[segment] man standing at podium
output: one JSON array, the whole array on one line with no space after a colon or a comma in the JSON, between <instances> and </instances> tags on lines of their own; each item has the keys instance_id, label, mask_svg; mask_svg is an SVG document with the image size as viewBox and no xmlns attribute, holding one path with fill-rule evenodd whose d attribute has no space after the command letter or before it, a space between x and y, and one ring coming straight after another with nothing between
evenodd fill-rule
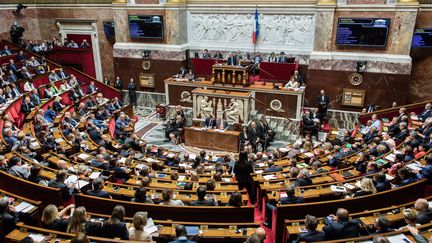
<instances>
[{"instance_id":1,"label":"man standing at podium","mask_svg":"<svg viewBox=\"0 0 432 243\"><path fill-rule=\"evenodd\" d=\"M227 60L227 65L231 65L234 66L238 65L237 58L232 54L234 53L230 52L228 57Z\"/></svg>"}]
</instances>

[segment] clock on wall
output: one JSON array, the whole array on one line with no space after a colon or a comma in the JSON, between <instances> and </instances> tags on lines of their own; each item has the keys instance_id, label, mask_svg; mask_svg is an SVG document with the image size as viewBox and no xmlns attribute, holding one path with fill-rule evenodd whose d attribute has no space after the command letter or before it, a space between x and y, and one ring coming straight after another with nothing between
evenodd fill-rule
<instances>
[{"instance_id":1,"label":"clock on wall","mask_svg":"<svg viewBox=\"0 0 432 243\"><path fill-rule=\"evenodd\" d=\"M349 80L352 85L357 86L361 84L363 80L363 78L361 74L357 73L353 73L349 75Z\"/></svg>"},{"instance_id":2,"label":"clock on wall","mask_svg":"<svg viewBox=\"0 0 432 243\"><path fill-rule=\"evenodd\" d=\"M142 64L141 65L143 69L143 70L147 71L150 70L151 66L151 64L150 60L143 60Z\"/></svg>"}]
</instances>

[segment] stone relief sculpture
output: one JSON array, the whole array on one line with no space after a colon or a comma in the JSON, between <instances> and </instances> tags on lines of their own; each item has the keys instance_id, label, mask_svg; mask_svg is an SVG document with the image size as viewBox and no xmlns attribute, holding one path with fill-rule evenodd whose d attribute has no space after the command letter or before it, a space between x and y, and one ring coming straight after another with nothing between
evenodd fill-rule
<instances>
[{"instance_id":1,"label":"stone relief sculpture","mask_svg":"<svg viewBox=\"0 0 432 243\"><path fill-rule=\"evenodd\" d=\"M212 14L192 13L190 17L189 39L193 42L197 43L206 42L245 44L251 43L251 35L253 28L252 14ZM305 14L293 15L284 15L260 14L260 24L261 34L257 44L297 46L303 46L312 47L313 43L314 27L314 16Z\"/></svg>"},{"instance_id":2,"label":"stone relief sculpture","mask_svg":"<svg viewBox=\"0 0 432 243\"><path fill-rule=\"evenodd\" d=\"M237 123L241 121L243 121L243 103L241 100L237 100L232 98L230 101L230 104L226 107L225 111L226 119L229 123Z\"/></svg>"},{"instance_id":3,"label":"stone relief sculpture","mask_svg":"<svg viewBox=\"0 0 432 243\"><path fill-rule=\"evenodd\" d=\"M212 101L209 101L209 99L206 95L201 101L200 110L201 116L202 118L206 118L213 114L213 110L214 110L212 106Z\"/></svg>"}]
</instances>

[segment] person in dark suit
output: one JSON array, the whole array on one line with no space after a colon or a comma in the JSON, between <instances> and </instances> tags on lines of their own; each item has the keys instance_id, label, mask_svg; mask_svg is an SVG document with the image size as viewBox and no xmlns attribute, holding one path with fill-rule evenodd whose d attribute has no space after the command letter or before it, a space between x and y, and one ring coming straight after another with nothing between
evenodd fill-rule
<instances>
[{"instance_id":1,"label":"person in dark suit","mask_svg":"<svg viewBox=\"0 0 432 243\"><path fill-rule=\"evenodd\" d=\"M239 64L238 63L237 58L232 54L234 53L230 52L228 57L227 59L227 63L225 64L230 65L231 65L235 66Z\"/></svg>"},{"instance_id":2,"label":"person in dark suit","mask_svg":"<svg viewBox=\"0 0 432 243\"><path fill-rule=\"evenodd\" d=\"M37 89L33 89L35 90L32 90L30 97L31 102L36 106L40 105L41 101L41 100L38 93Z\"/></svg>"},{"instance_id":3,"label":"person in dark suit","mask_svg":"<svg viewBox=\"0 0 432 243\"><path fill-rule=\"evenodd\" d=\"M69 201L73 195L75 184L71 184L67 185L65 183L66 178L67 180L68 172L65 170L59 170L56 176L56 179L51 180L48 185L50 187L56 188L60 188L61 193L63 202Z\"/></svg>"},{"instance_id":4,"label":"person in dark suit","mask_svg":"<svg viewBox=\"0 0 432 243\"><path fill-rule=\"evenodd\" d=\"M204 127L213 128L217 127L216 126L216 120L212 114L210 116L206 118L204 123Z\"/></svg>"},{"instance_id":5,"label":"person in dark suit","mask_svg":"<svg viewBox=\"0 0 432 243\"><path fill-rule=\"evenodd\" d=\"M431 103L427 103L425 106L425 110L421 112L418 116L419 120L421 120L423 123L428 117L432 117L432 105Z\"/></svg>"},{"instance_id":6,"label":"person in dark suit","mask_svg":"<svg viewBox=\"0 0 432 243\"><path fill-rule=\"evenodd\" d=\"M169 133L168 135L171 141L173 141L183 135L184 131L184 123L181 116L179 115L177 115L175 121L172 123L171 124L167 130Z\"/></svg>"},{"instance_id":7,"label":"person in dark suit","mask_svg":"<svg viewBox=\"0 0 432 243\"><path fill-rule=\"evenodd\" d=\"M198 198L198 199L191 202L190 205L193 206L218 206L218 202L212 197L211 196L208 200L206 199L205 198L207 194L207 190L206 187L202 186L199 186L196 193Z\"/></svg>"},{"instance_id":8,"label":"person in dark suit","mask_svg":"<svg viewBox=\"0 0 432 243\"><path fill-rule=\"evenodd\" d=\"M399 125L399 132L394 136L395 138L396 139L400 141L404 141L408 136L409 134L409 130L407 128L407 123L403 122L402 121Z\"/></svg>"},{"instance_id":9,"label":"person in dark suit","mask_svg":"<svg viewBox=\"0 0 432 243\"><path fill-rule=\"evenodd\" d=\"M277 62L280 63L284 63L288 62L288 58L286 57L284 52L280 52L280 54L279 54Z\"/></svg>"},{"instance_id":10,"label":"person in dark suit","mask_svg":"<svg viewBox=\"0 0 432 243\"><path fill-rule=\"evenodd\" d=\"M187 236L187 232L185 226L183 225L178 225L175 230L176 232L176 240L168 242L171 243L195 243L197 242L188 240Z\"/></svg>"},{"instance_id":11,"label":"person in dark suit","mask_svg":"<svg viewBox=\"0 0 432 243\"><path fill-rule=\"evenodd\" d=\"M16 213L14 207L10 206L10 203L9 198L4 197L0 199L0 218L2 222L3 226L3 230L5 234L7 234L14 230L16 228L16 224L19 219L17 211Z\"/></svg>"},{"instance_id":12,"label":"person in dark suit","mask_svg":"<svg viewBox=\"0 0 432 243\"><path fill-rule=\"evenodd\" d=\"M186 76L188 73L188 69L187 68L182 66L180 69L180 71L178 75L178 76L182 78Z\"/></svg>"},{"instance_id":13,"label":"person in dark suit","mask_svg":"<svg viewBox=\"0 0 432 243\"><path fill-rule=\"evenodd\" d=\"M111 198L110 194L106 191L103 191L104 184L104 180L101 178L96 178L92 183L93 189L88 191L87 190L87 194L92 196L104 198Z\"/></svg>"},{"instance_id":14,"label":"person in dark suit","mask_svg":"<svg viewBox=\"0 0 432 243\"><path fill-rule=\"evenodd\" d=\"M385 191L386 190L390 190L391 188L391 184L386 178L385 174L381 172L379 173L374 174L373 178L375 186L377 192Z\"/></svg>"},{"instance_id":15,"label":"person in dark suit","mask_svg":"<svg viewBox=\"0 0 432 243\"><path fill-rule=\"evenodd\" d=\"M432 218L432 211L429 207L429 204L427 200L422 198L418 199L417 199L414 205L415 208L417 212L416 220L415 223L418 224L425 224L431 222Z\"/></svg>"},{"instance_id":16,"label":"person in dark suit","mask_svg":"<svg viewBox=\"0 0 432 243\"><path fill-rule=\"evenodd\" d=\"M128 86L129 100L129 104L135 106L136 108L137 104L136 87L136 85L133 78L131 78L129 83Z\"/></svg>"},{"instance_id":17,"label":"person in dark suit","mask_svg":"<svg viewBox=\"0 0 432 243\"><path fill-rule=\"evenodd\" d=\"M263 139L265 143L265 147L268 147L272 141L273 141L276 134L269 126L264 116L262 116L260 120L257 123L257 130L258 130L261 137L261 139Z\"/></svg>"},{"instance_id":18,"label":"person in dark suit","mask_svg":"<svg viewBox=\"0 0 432 243\"><path fill-rule=\"evenodd\" d=\"M119 238L122 240L127 240L129 239L129 235L127 227L125 221L124 223L125 209L122 205L117 205L113 210L112 214L109 220L105 221L102 227L100 234L101 237L110 238Z\"/></svg>"},{"instance_id":19,"label":"person in dark suit","mask_svg":"<svg viewBox=\"0 0 432 243\"><path fill-rule=\"evenodd\" d=\"M321 90L317 100L318 106L318 113L319 113L321 118L324 118L327 114L328 104L329 106L330 101L329 97L326 95L324 90Z\"/></svg>"},{"instance_id":20,"label":"person in dark suit","mask_svg":"<svg viewBox=\"0 0 432 243\"><path fill-rule=\"evenodd\" d=\"M64 106L65 107L61 102L61 97L59 96L57 96L54 101L53 104L53 110L58 113L63 110Z\"/></svg>"},{"instance_id":21,"label":"person in dark suit","mask_svg":"<svg viewBox=\"0 0 432 243\"><path fill-rule=\"evenodd\" d=\"M8 81L8 82L13 83L17 81L18 79L17 75L11 70L10 72L9 70Z\"/></svg>"},{"instance_id":22,"label":"person in dark suit","mask_svg":"<svg viewBox=\"0 0 432 243\"><path fill-rule=\"evenodd\" d=\"M24 101L23 103L22 101L20 112L24 114L26 117L29 114L34 106L31 101L30 98L31 97L26 97Z\"/></svg>"},{"instance_id":23,"label":"person in dark suit","mask_svg":"<svg viewBox=\"0 0 432 243\"><path fill-rule=\"evenodd\" d=\"M311 215L306 215L304 223L305 223L305 228L308 232L300 233L296 241L297 242L311 242L324 241L326 240L326 236L324 232L322 231L317 231L318 221L316 217Z\"/></svg>"},{"instance_id":24,"label":"person in dark suit","mask_svg":"<svg viewBox=\"0 0 432 243\"><path fill-rule=\"evenodd\" d=\"M427 178L429 182L432 182L432 155L430 154L429 154L425 156L426 165L419 171L420 176L423 178Z\"/></svg>"},{"instance_id":25,"label":"person in dark suit","mask_svg":"<svg viewBox=\"0 0 432 243\"><path fill-rule=\"evenodd\" d=\"M305 84L304 80L302 76L299 72L298 70L295 70L293 75L295 80L301 84L299 85L303 85Z\"/></svg>"},{"instance_id":26,"label":"person in dark suit","mask_svg":"<svg viewBox=\"0 0 432 243\"><path fill-rule=\"evenodd\" d=\"M278 172L283 170L282 167L275 165L273 161L271 160L270 160L267 162L268 168L264 170L264 173L274 172Z\"/></svg>"},{"instance_id":27,"label":"person in dark suit","mask_svg":"<svg viewBox=\"0 0 432 243\"><path fill-rule=\"evenodd\" d=\"M204 49L202 56L202 58L206 59L210 59L211 58L211 54L209 53L208 49Z\"/></svg>"},{"instance_id":28,"label":"person in dark suit","mask_svg":"<svg viewBox=\"0 0 432 243\"><path fill-rule=\"evenodd\" d=\"M295 186L293 185L286 185L285 187L285 191L287 196L280 199L280 203L283 204L296 204L305 202L303 197L299 197L295 196Z\"/></svg>"},{"instance_id":29,"label":"person in dark suit","mask_svg":"<svg viewBox=\"0 0 432 243\"><path fill-rule=\"evenodd\" d=\"M120 76L117 76L114 82L113 87L119 90L122 90L123 88L122 82L121 81L119 77Z\"/></svg>"},{"instance_id":30,"label":"person in dark suit","mask_svg":"<svg viewBox=\"0 0 432 243\"><path fill-rule=\"evenodd\" d=\"M238 186L239 190L243 190L243 187L247 189L250 201L254 205L256 200L254 191L253 186L253 179L250 173L254 173L253 167L252 163L248 160L248 155L246 151L242 150L239 154L239 159L235 162L233 170L234 173L238 182Z\"/></svg>"},{"instance_id":31,"label":"person in dark suit","mask_svg":"<svg viewBox=\"0 0 432 243\"><path fill-rule=\"evenodd\" d=\"M241 148L245 148L243 147L246 146L250 144L250 139L248 133L248 127L243 125L242 130L239 136L240 146Z\"/></svg>"},{"instance_id":32,"label":"person in dark suit","mask_svg":"<svg viewBox=\"0 0 432 243\"><path fill-rule=\"evenodd\" d=\"M360 236L360 222L357 220L349 220L349 214L347 210L343 208L339 208L336 215L330 215L324 219L325 227L324 225L323 231L325 232L327 240L332 240L348 238L352 238Z\"/></svg>"},{"instance_id":33,"label":"person in dark suit","mask_svg":"<svg viewBox=\"0 0 432 243\"><path fill-rule=\"evenodd\" d=\"M295 186L298 187L309 186L313 184L312 180L308 177L310 177L310 172L306 169L301 169L299 173L295 182Z\"/></svg>"},{"instance_id":34,"label":"person in dark suit","mask_svg":"<svg viewBox=\"0 0 432 243\"><path fill-rule=\"evenodd\" d=\"M306 131L310 132L311 136L315 136L318 137L318 128L315 123L313 119L310 118L310 111L308 110L306 110L303 115L302 119L303 125L303 133L307 132Z\"/></svg>"},{"instance_id":35,"label":"person in dark suit","mask_svg":"<svg viewBox=\"0 0 432 243\"><path fill-rule=\"evenodd\" d=\"M19 60L21 62L25 61L27 59L23 51L20 51L17 56L17 60Z\"/></svg>"},{"instance_id":36,"label":"person in dark suit","mask_svg":"<svg viewBox=\"0 0 432 243\"><path fill-rule=\"evenodd\" d=\"M92 94L98 91L98 89L95 85L94 82L91 82L87 87L87 92L88 94Z\"/></svg>"},{"instance_id":37,"label":"person in dark suit","mask_svg":"<svg viewBox=\"0 0 432 243\"><path fill-rule=\"evenodd\" d=\"M250 139L251 140L249 140L255 152L257 149L257 147L259 144L264 145L264 141L265 142L261 137L257 129L256 124L255 122L251 122L250 126L248 130L248 135Z\"/></svg>"}]
</instances>

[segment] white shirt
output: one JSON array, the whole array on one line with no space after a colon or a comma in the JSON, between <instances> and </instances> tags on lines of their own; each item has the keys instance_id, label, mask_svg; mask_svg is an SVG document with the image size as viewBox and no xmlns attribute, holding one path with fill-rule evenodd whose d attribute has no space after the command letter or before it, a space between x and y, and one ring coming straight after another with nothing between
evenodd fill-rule
<instances>
[{"instance_id":1,"label":"white shirt","mask_svg":"<svg viewBox=\"0 0 432 243\"><path fill-rule=\"evenodd\" d=\"M27 92L31 91L31 90L35 89L34 85L32 83L28 82L27 81L24 85L24 91Z\"/></svg>"}]
</instances>

